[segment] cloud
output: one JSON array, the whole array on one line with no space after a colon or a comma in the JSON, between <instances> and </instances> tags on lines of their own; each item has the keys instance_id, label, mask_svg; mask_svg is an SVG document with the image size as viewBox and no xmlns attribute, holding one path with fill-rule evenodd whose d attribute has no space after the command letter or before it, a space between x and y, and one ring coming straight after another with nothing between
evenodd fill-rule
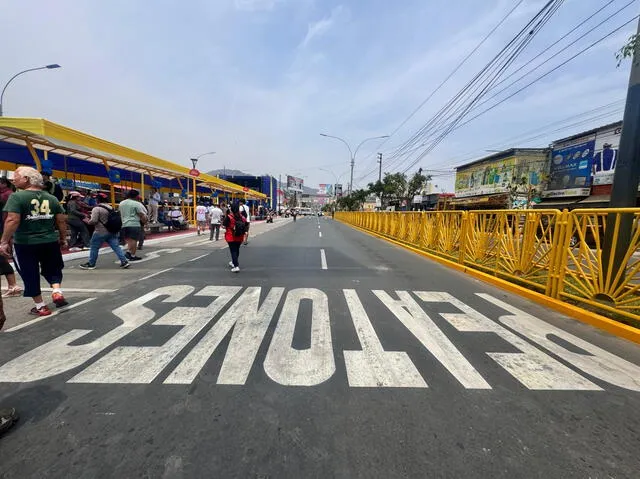
<instances>
[{"instance_id":1,"label":"cloud","mask_svg":"<svg viewBox=\"0 0 640 479\"><path fill-rule=\"evenodd\" d=\"M300 44L300 48L305 48L312 40L325 34L331 29L345 10L343 6L341 5L333 8L330 15L316 22L310 23L308 26L307 33L304 39Z\"/></svg>"}]
</instances>

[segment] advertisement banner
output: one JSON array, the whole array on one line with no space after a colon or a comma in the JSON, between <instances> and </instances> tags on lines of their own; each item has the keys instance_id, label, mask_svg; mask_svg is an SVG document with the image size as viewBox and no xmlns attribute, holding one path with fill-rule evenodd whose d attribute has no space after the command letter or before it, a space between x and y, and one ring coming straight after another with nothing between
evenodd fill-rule
<instances>
[{"instance_id":1,"label":"advertisement banner","mask_svg":"<svg viewBox=\"0 0 640 479\"><path fill-rule=\"evenodd\" d=\"M343 184L336 184L335 187L335 194L338 198L343 196L342 185Z\"/></svg>"},{"instance_id":2,"label":"advertisement banner","mask_svg":"<svg viewBox=\"0 0 640 479\"><path fill-rule=\"evenodd\" d=\"M456 171L455 194L457 198L508 192L508 186L516 172L516 157L513 157L496 160L490 160L469 166L461 168Z\"/></svg>"},{"instance_id":3,"label":"advertisement banner","mask_svg":"<svg viewBox=\"0 0 640 479\"><path fill-rule=\"evenodd\" d=\"M303 179L287 175L287 189L292 192L302 192L303 190Z\"/></svg>"},{"instance_id":4,"label":"advertisement banner","mask_svg":"<svg viewBox=\"0 0 640 479\"><path fill-rule=\"evenodd\" d=\"M620 126L597 133L595 141L593 164L593 172L594 176L593 181L593 185L607 185L612 184L617 160L622 127Z\"/></svg>"},{"instance_id":5,"label":"advertisement banner","mask_svg":"<svg viewBox=\"0 0 640 479\"><path fill-rule=\"evenodd\" d=\"M318 193L316 193L320 196L333 196L333 185L329 184L319 184Z\"/></svg>"},{"instance_id":6,"label":"advertisement banner","mask_svg":"<svg viewBox=\"0 0 640 479\"><path fill-rule=\"evenodd\" d=\"M589 136L586 142L584 137L569 144L560 144L555 146L552 152L552 158L550 168L550 179L546 189L541 196L546 197L589 196L591 187L595 139Z\"/></svg>"}]
</instances>

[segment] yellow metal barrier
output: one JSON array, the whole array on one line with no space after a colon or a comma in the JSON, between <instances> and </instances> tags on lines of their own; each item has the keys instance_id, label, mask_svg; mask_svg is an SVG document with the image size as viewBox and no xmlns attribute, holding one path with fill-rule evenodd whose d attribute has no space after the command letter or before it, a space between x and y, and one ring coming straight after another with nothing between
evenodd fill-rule
<instances>
[{"instance_id":1,"label":"yellow metal barrier","mask_svg":"<svg viewBox=\"0 0 640 479\"><path fill-rule=\"evenodd\" d=\"M584 308L607 314L615 319L627 318L640 322L640 209L586 209L569 211L549 210L436 211L432 212L336 212L336 219L475 269L527 287L553 298L580 305ZM606 264L603 252L604 238L608 227L613 227L613 250L610 261ZM618 236L624 221L632 222L631 240L626 242ZM612 258L617 252L622 260L617 268Z\"/></svg>"}]
</instances>

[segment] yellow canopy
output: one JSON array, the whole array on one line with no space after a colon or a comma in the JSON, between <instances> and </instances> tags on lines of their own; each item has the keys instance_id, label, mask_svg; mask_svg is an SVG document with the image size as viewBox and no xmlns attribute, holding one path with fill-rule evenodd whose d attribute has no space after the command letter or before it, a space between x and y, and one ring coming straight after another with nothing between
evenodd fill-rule
<instances>
[{"instance_id":1,"label":"yellow canopy","mask_svg":"<svg viewBox=\"0 0 640 479\"><path fill-rule=\"evenodd\" d=\"M190 168L137 151L49 121L45 119L0 117L0 140L28 147L39 168L39 160L34 153L34 149L52 152L94 163L103 164L108 169L112 167L139 173L146 173L150 175L168 179L177 178L195 178L189 174ZM196 181L221 191L241 194L251 198L267 198L264 194L251 190L245 192L241 186L207 174L201 174Z\"/></svg>"}]
</instances>

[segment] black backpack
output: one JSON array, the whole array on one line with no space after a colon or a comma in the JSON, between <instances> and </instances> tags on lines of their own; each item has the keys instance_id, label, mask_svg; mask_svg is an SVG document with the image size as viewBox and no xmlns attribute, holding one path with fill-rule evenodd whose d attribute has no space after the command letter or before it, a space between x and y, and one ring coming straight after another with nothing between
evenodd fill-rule
<instances>
[{"instance_id":1,"label":"black backpack","mask_svg":"<svg viewBox=\"0 0 640 479\"><path fill-rule=\"evenodd\" d=\"M103 223L101 222L107 231L114 234L119 233L122 228L122 221L120 213L114 209L108 208L102 205L98 205L98 206L108 211L107 221Z\"/></svg>"},{"instance_id":2,"label":"black backpack","mask_svg":"<svg viewBox=\"0 0 640 479\"><path fill-rule=\"evenodd\" d=\"M235 223L233 232L233 236L237 237L244 236L247 232L247 226L246 221L243 216L239 215L235 218Z\"/></svg>"}]
</instances>

